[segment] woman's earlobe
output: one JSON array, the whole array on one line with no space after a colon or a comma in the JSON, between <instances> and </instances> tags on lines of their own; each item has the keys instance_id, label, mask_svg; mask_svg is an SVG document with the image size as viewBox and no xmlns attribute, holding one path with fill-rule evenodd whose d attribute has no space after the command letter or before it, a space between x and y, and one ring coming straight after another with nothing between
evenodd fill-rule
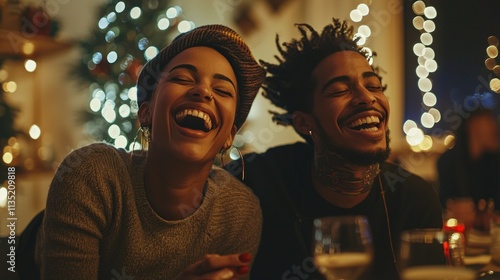
<instances>
[{"instance_id":1,"label":"woman's earlobe","mask_svg":"<svg viewBox=\"0 0 500 280\"><path fill-rule=\"evenodd\" d=\"M141 124L149 124L151 123L150 118L151 120L150 104L149 102L145 102L140 105L137 115L138 113L138 119Z\"/></svg>"},{"instance_id":2,"label":"woman's earlobe","mask_svg":"<svg viewBox=\"0 0 500 280\"><path fill-rule=\"evenodd\" d=\"M227 139L223 146L223 150L227 150L230 146L231 147L234 140L234 138L237 132L237 128L234 124L231 130L230 135Z\"/></svg>"}]
</instances>

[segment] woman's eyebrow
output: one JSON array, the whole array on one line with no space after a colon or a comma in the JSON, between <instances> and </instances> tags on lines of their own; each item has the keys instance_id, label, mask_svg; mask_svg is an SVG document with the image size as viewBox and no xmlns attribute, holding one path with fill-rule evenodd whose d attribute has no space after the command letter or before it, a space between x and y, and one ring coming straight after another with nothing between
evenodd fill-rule
<instances>
[{"instance_id":1,"label":"woman's eyebrow","mask_svg":"<svg viewBox=\"0 0 500 280\"><path fill-rule=\"evenodd\" d=\"M198 72L196 67L194 65L188 64L180 64L176 66L169 70L171 71L168 72L171 72L177 69L183 68L193 72Z\"/></svg>"},{"instance_id":2,"label":"woman's eyebrow","mask_svg":"<svg viewBox=\"0 0 500 280\"><path fill-rule=\"evenodd\" d=\"M186 69L192 72L193 72L197 73L198 71L196 67L194 65L190 64L179 64L172 68L169 72L171 72L177 69ZM222 74L219 74L217 73L213 75L213 78L216 79L223 80L229 82L235 89L236 91L236 86L232 80L228 77Z\"/></svg>"},{"instance_id":3,"label":"woman's eyebrow","mask_svg":"<svg viewBox=\"0 0 500 280\"><path fill-rule=\"evenodd\" d=\"M213 78L216 79L228 81L234 88L236 91L236 86L230 78L222 74L214 74Z\"/></svg>"}]
</instances>

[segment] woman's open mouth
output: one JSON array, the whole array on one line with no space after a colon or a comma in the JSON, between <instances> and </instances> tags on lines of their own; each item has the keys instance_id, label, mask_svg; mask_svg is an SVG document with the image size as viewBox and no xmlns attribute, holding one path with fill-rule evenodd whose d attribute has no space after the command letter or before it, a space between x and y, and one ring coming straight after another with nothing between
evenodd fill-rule
<instances>
[{"instance_id":1,"label":"woman's open mouth","mask_svg":"<svg viewBox=\"0 0 500 280\"><path fill-rule=\"evenodd\" d=\"M175 120L178 125L182 127L194 130L200 130L204 132L208 132L214 128L213 123L214 123L208 114L200 110L196 109L182 109L175 114Z\"/></svg>"}]
</instances>

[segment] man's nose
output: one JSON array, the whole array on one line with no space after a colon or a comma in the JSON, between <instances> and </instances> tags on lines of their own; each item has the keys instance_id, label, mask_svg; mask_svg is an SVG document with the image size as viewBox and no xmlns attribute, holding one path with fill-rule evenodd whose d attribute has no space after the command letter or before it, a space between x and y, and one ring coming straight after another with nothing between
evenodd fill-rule
<instances>
[{"instance_id":1,"label":"man's nose","mask_svg":"<svg viewBox=\"0 0 500 280\"><path fill-rule=\"evenodd\" d=\"M360 86L354 89L354 97L352 101L354 105L371 105L375 103L376 101L375 95L370 91L363 86Z\"/></svg>"}]
</instances>

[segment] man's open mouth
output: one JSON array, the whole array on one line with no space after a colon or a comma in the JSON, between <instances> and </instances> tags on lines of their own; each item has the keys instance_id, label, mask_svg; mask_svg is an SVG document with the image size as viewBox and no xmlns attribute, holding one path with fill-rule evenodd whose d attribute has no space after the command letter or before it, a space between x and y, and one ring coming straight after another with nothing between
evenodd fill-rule
<instances>
[{"instance_id":1,"label":"man's open mouth","mask_svg":"<svg viewBox=\"0 0 500 280\"><path fill-rule=\"evenodd\" d=\"M207 132L213 129L213 123L209 115L201 110L193 109L185 109L178 111L175 115L175 121L179 126L195 130L199 130Z\"/></svg>"},{"instance_id":2,"label":"man's open mouth","mask_svg":"<svg viewBox=\"0 0 500 280\"><path fill-rule=\"evenodd\" d=\"M352 122L348 125L349 128L360 131L378 131L379 129L380 120L378 116L366 116L368 117L363 117L356 120Z\"/></svg>"}]
</instances>

